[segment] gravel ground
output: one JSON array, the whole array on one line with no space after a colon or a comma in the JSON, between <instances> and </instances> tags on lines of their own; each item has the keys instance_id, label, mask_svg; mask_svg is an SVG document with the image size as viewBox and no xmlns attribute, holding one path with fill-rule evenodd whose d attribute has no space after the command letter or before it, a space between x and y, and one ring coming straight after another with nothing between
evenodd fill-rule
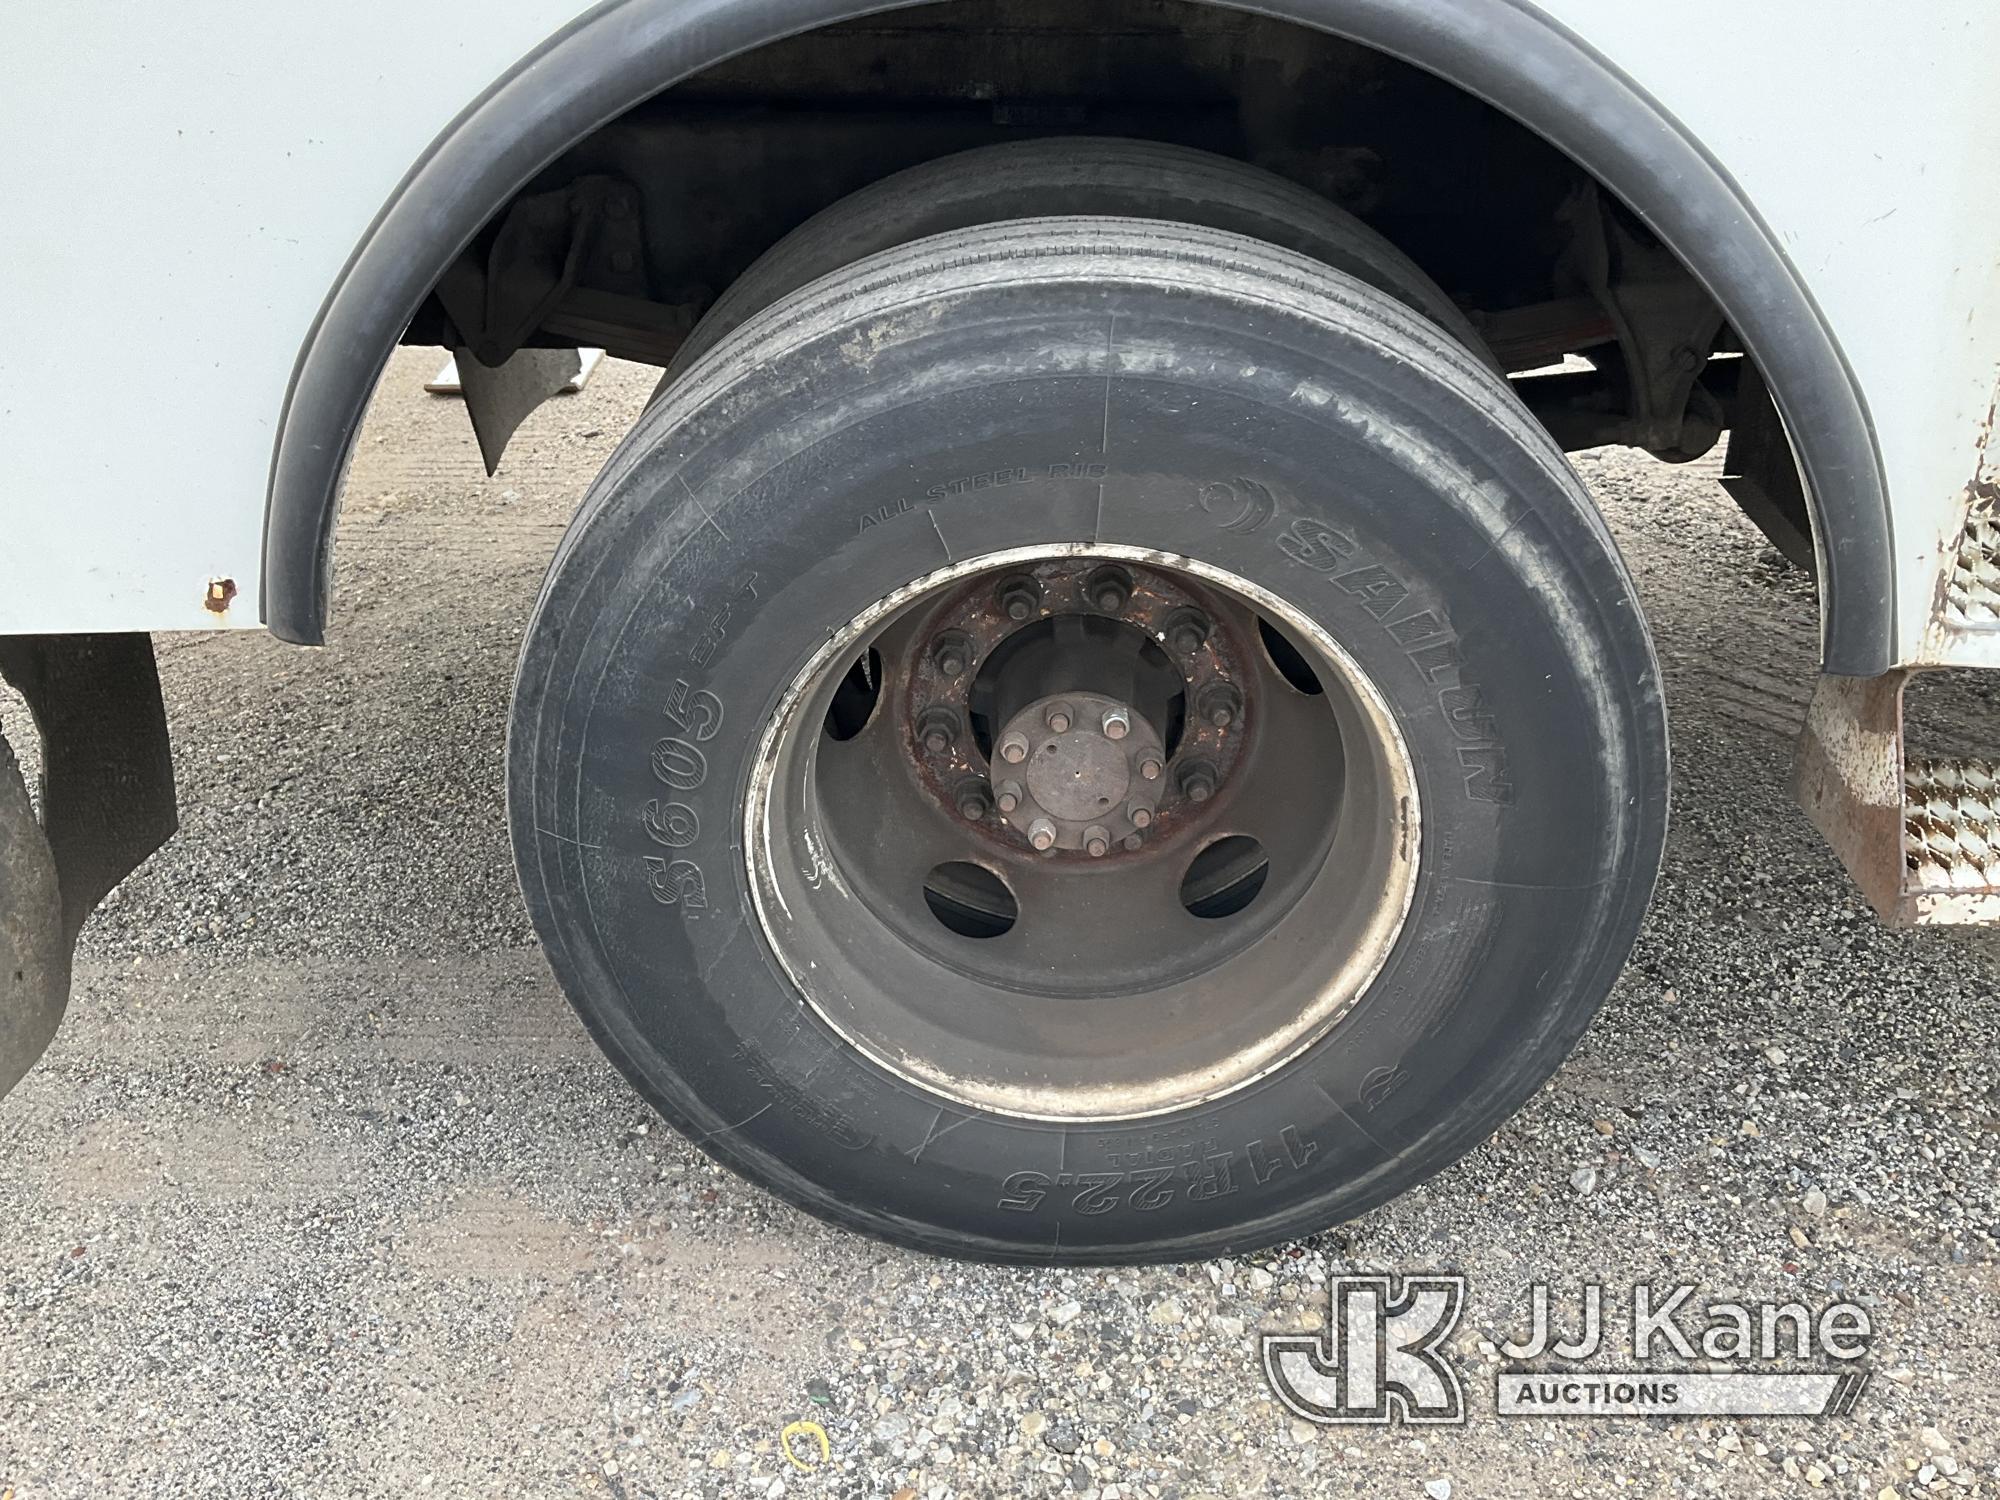
<instances>
[{"instance_id":1,"label":"gravel ground","mask_svg":"<svg viewBox=\"0 0 2000 1500\"><path fill-rule=\"evenodd\" d=\"M505 839L500 768L511 664L536 584L572 504L649 389L650 373L616 365L530 421L498 478L484 480L457 405L420 392L434 355L397 357L362 442L342 523L336 645L308 654L256 637L174 637L161 647L185 810L181 836L119 891L87 930L70 1022L43 1064L0 1109L0 1497L487 1493L658 1499L681 1495L1081 1496L1663 1494L2000 1494L2000 1285L1994 1145L2000 1125L1999 946L1981 934L1882 932L1785 794L1788 753L1810 683L1813 602L1715 486L1713 464L1675 470L1609 451L1580 459L1637 572L1667 668L1677 755L1677 814L1660 891L1631 967L1576 1055L1527 1110L1461 1164L1368 1218L1254 1259L1135 1271L1041 1272L948 1264L830 1230L717 1169L642 1107L590 1046L548 976L519 905ZM1535 1280L1700 1283L1708 1297L1860 1300L1875 1316L1874 1380L1848 1419L1746 1422L1497 1419L1487 1370ZM1468 1377L1472 1418L1464 1429L1317 1429L1287 1420L1256 1372L1254 1332L1319 1326L1327 1274L1352 1269L1464 1271L1472 1291L1453 1349ZM1993 686L1950 679L1913 698L1924 742L1950 751L2000 742ZM799 1418L822 1425L831 1456L788 1463L779 1434Z\"/></svg>"}]
</instances>

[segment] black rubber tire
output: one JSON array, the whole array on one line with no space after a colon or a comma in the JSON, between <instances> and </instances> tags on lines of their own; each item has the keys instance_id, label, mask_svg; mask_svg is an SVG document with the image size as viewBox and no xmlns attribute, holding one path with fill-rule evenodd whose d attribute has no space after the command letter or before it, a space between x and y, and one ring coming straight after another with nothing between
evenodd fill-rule
<instances>
[{"instance_id":1,"label":"black rubber tire","mask_svg":"<svg viewBox=\"0 0 2000 1500\"><path fill-rule=\"evenodd\" d=\"M1350 276L1235 235L1155 223L1062 219L973 229L900 248L828 276L746 322L641 419L591 489L546 585L523 648L508 749L511 824L524 893L554 970L591 1031L641 1092L710 1154L814 1214L912 1246L990 1260L1104 1262L1181 1258L1244 1250L1350 1218L1420 1181L1486 1138L1560 1064L1621 970L1650 894L1665 831L1669 759L1657 668L1632 586L1603 523L1568 464L1499 378L1425 321ZM1378 978L1349 1013L1289 1064L1217 1101L1133 1123L1050 1124L973 1112L879 1069L832 1033L783 978L748 899L741 827L755 743L785 687L832 629L940 563L1019 545L1096 538L1194 556L1286 597L1340 641L1377 684L1408 741L1422 797L1422 861L1411 918ZM662 794L649 754L663 734L698 743L704 775L672 792L695 816L662 840L648 833L644 810Z\"/></svg>"},{"instance_id":2,"label":"black rubber tire","mask_svg":"<svg viewBox=\"0 0 2000 1500\"><path fill-rule=\"evenodd\" d=\"M1245 162L1182 146L1120 138L1066 137L1003 143L946 156L891 175L834 203L783 238L748 268L711 307L673 358L661 383L662 390L718 341L760 310L810 282L871 255L927 236L1015 219L1061 216L1127 217L1195 225L1241 234L1306 256L1354 276L1417 311L1493 365L1484 343L1462 311L1415 262L1361 219L1296 183Z\"/></svg>"}]
</instances>

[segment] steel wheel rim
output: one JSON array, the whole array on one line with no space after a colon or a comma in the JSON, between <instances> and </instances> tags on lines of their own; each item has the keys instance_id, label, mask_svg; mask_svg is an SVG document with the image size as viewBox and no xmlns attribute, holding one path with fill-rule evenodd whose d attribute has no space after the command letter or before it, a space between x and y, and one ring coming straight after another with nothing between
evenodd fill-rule
<instances>
[{"instance_id":1,"label":"steel wheel rim","mask_svg":"<svg viewBox=\"0 0 2000 1500\"><path fill-rule=\"evenodd\" d=\"M919 577L862 610L802 664L763 729L742 812L748 882L763 939L802 1000L833 1031L890 1074L968 1107L1030 1120L1095 1121L1144 1118L1194 1106L1253 1084L1309 1048L1354 1007L1384 966L1409 916L1419 862L1421 822L1413 760L1383 696L1351 656L1301 610L1245 578L1185 556L1105 544L1050 544L975 557ZM1182 819L1150 844L1099 852L1078 842L1037 854L1018 827L989 802L980 820L924 767L871 782L838 757L867 735L860 753L880 757L890 743L924 759L923 685L948 603L1025 569L1063 580L1109 566L1217 603L1216 637L1234 627L1241 745L1208 815ZM994 942L963 935L918 890L935 853L952 850L1015 895L1019 918ZM1244 908L1216 918L1158 900L1178 867L1180 900L1204 899L1199 861L1250 821L1265 838L1267 875ZM1314 805L1334 810L1307 841L1257 803L1260 773L1282 760L1338 785ZM852 740L830 741L826 713L851 665L886 644L876 698ZM1244 621L1263 620L1304 657L1324 691L1302 707L1267 642L1244 650ZM994 733L981 748L972 724L960 723L942 763L958 774L985 761L988 795L1010 773ZM1088 914L1117 909L1139 891L1154 919L1093 940ZM1182 749L1209 750L1227 736L1177 736L1161 772L1186 812ZM1337 776L1301 753L1299 735L1315 711L1336 753ZM978 913L981 879L945 893ZM1167 952L1158 966L1125 962L1149 942ZM1059 600L1020 629L1077 610ZM1077 764L1106 765L1101 745ZM1235 877L1221 860L1225 902Z\"/></svg>"}]
</instances>

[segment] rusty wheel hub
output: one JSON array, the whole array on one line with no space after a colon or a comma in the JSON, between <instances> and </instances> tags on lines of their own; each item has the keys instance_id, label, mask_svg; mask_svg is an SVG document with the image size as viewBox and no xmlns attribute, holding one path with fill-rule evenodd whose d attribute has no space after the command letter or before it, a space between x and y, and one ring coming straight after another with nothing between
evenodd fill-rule
<instances>
[{"instance_id":1,"label":"rusty wheel hub","mask_svg":"<svg viewBox=\"0 0 2000 1500\"><path fill-rule=\"evenodd\" d=\"M1231 610L1194 580L1165 569L1062 557L963 587L942 601L925 623L923 648L914 651L903 701L909 758L928 793L985 838L1042 853L1116 859L1189 830L1193 810L1218 792L1244 755L1253 728L1242 683L1254 679L1255 644Z\"/></svg>"},{"instance_id":2,"label":"rusty wheel hub","mask_svg":"<svg viewBox=\"0 0 2000 1500\"><path fill-rule=\"evenodd\" d=\"M840 631L802 672L767 730L743 831L765 935L810 1007L884 1067L975 1107L1050 1120L1125 1118L1182 1107L1259 1078L1329 1027L1379 969L1409 907L1418 823L1411 763L1380 695L1311 619L1264 589L1200 563L1133 548L1056 545L955 564L888 597Z\"/></svg>"}]
</instances>

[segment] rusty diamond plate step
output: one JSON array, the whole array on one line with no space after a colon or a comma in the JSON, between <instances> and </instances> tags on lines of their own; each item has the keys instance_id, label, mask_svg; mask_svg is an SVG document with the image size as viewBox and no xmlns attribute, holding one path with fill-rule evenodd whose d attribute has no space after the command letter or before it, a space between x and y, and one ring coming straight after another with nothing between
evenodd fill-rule
<instances>
[{"instance_id":1,"label":"rusty diamond plate step","mask_svg":"<svg viewBox=\"0 0 2000 1500\"><path fill-rule=\"evenodd\" d=\"M1993 481L1988 478L1983 489L1975 492L1966 527L1946 578L1939 612L1947 629L1975 629L2000 627L2000 515L1994 514L2000 495L1993 494Z\"/></svg>"},{"instance_id":2,"label":"rusty diamond plate step","mask_svg":"<svg viewBox=\"0 0 2000 1500\"><path fill-rule=\"evenodd\" d=\"M2000 667L2000 438L1996 438L1996 424L2000 424L2000 388L1976 433L1974 466L1962 497L1964 523L1955 543L1944 550L1930 621L1918 653L1924 664Z\"/></svg>"},{"instance_id":3,"label":"rusty diamond plate step","mask_svg":"<svg viewBox=\"0 0 2000 1500\"><path fill-rule=\"evenodd\" d=\"M1798 799L1884 921L1896 926L2000 923L2000 762L1982 759L1905 758L1901 701L1909 673L1900 671L1869 679L1823 677L1818 684L1800 740L1794 781Z\"/></svg>"},{"instance_id":4,"label":"rusty diamond plate step","mask_svg":"<svg viewBox=\"0 0 2000 1500\"><path fill-rule=\"evenodd\" d=\"M1905 751L1903 692L1914 665L2000 669L2000 388L1996 394L1975 434L1972 475L1963 492L1958 533L1939 551L1939 574L1928 625L1916 652L1918 662L1873 678L1821 677L1808 710L1795 765L1795 795L1880 915L1890 925L2000 924L2000 762L1982 757L1908 759Z\"/></svg>"},{"instance_id":5,"label":"rusty diamond plate step","mask_svg":"<svg viewBox=\"0 0 2000 1500\"><path fill-rule=\"evenodd\" d=\"M1925 892L1988 891L2000 889L2000 763L1981 760L1916 759L1908 762L1904 776L1904 859L1908 883Z\"/></svg>"}]
</instances>

